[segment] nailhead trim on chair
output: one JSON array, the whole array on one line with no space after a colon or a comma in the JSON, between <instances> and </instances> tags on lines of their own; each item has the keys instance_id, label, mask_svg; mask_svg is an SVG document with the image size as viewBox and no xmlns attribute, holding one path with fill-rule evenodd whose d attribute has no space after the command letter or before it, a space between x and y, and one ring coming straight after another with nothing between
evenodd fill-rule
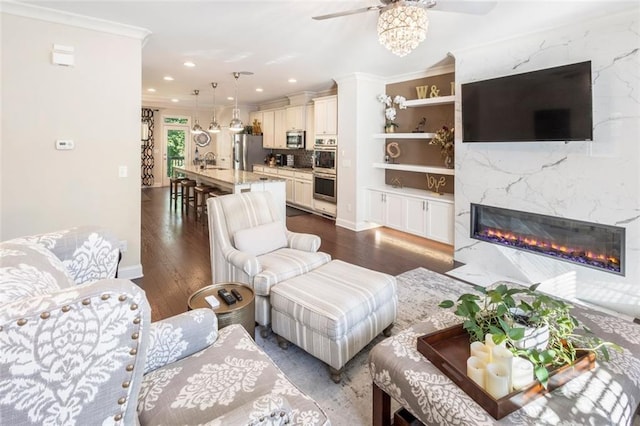
<instances>
[{"instance_id":1,"label":"nailhead trim on chair","mask_svg":"<svg viewBox=\"0 0 640 426\"><path fill-rule=\"evenodd\" d=\"M120 407L121 410L125 410L128 399L126 396L122 396L117 399L117 403ZM50 311L43 311L38 315L42 320L46 320L52 317ZM16 321L17 325L21 327L25 325L30 321L25 318L21 318ZM124 416L123 411L113 416L114 421L119 422L123 419ZM92 302L91 298L86 298L81 301L82 306L89 306ZM123 389L128 389L132 383L129 379L121 383ZM138 353L138 347L132 347L129 353L134 358ZM71 306L67 305L61 306L61 312L64 313L71 311ZM130 337L134 340L138 340L140 336L139 331L134 331ZM125 368L126 372L131 373L134 369L134 364L127 364ZM111 295L105 293L100 296L101 301L106 301L110 299ZM125 295L120 295L117 299L121 302L127 301L128 297ZM139 316L133 319L133 324L138 325L142 322ZM136 303L132 303L130 306L131 311L137 310L139 307ZM0 332L4 331L4 327L0 325Z\"/></svg>"}]
</instances>

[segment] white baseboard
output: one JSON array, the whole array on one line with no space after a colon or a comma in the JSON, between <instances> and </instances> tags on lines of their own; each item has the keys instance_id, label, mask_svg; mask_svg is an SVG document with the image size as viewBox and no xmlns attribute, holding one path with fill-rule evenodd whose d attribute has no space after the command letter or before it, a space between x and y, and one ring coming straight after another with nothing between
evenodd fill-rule
<instances>
[{"instance_id":1,"label":"white baseboard","mask_svg":"<svg viewBox=\"0 0 640 426\"><path fill-rule=\"evenodd\" d=\"M118 278L130 279L143 278L143 270L141 264L125 267L118 267Z\"/></svg>"},{"instance_id":2,"label":"white baseboard","mask_svg":"<svg viewBox=\"0 0 640 426\"><path fill-rule=\"evenodd\" d=\"M357 232L370 229L379 227L380 225L365 221L357 222L352 221L339 218L337 218L335 223L337 227L338 226Z\"/></svg>"}]
</instances>

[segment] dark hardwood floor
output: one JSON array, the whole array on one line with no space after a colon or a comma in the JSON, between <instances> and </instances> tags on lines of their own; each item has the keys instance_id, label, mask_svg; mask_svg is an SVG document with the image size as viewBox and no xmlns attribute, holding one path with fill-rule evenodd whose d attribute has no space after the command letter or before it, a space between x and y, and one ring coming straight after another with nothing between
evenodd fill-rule
<instances>
[{"instance_id":1,"label":"dark hardwood floor","mask_svg":"<svg viewBox=\"0 0 640 426\"><path fill-rule=\"evenodd\" d=\"M193 209L189 216L169 205L169 188L144 188L142 192L142 236L141 259L144 277L134 281L144 289L152 308L152 319L156 321L186 311L188 295L212 282L210 264L208 227L194 220ZM290 231L318 234L322 239L321 250L330 254L333 258L394 275L419 267L423 267L441 273L447 272L453 268L453 247L386 228L356 232L335 226L334 221L310 213L287 217L286 223Z\"/></svg>"}]
</instances>

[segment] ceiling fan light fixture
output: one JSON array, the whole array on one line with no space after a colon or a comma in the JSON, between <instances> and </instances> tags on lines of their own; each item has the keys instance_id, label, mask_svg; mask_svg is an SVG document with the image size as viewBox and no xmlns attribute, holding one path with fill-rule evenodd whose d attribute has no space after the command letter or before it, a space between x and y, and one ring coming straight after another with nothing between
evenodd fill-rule
<instances>
[{"instance_id":1,"label":"ceiling fan light fixture","mask_svg":"<svg viewBox=\"0 0 640 426\"><path fill-rule=\"evenodd\" d=\"M212 120L207 131L210 133L219 133L221 130L220 124L217 121L215 112L216 104L216 98L215 94L217 86L217 83L213 82L214 83L211 83L213 90L213 109Z\"/></svg>"},{"instance_id":2,"label":"ceiling fan light fixture","mask_svg":"<svg viewBox=\"0 0 640 426\"><path fill-rule=\"evenodd\" d=\"M378 19L377 30L380 43L393 53L401 57L405 56L413 50L425 39L428 26L428 18L426 9L418 3L414 2L399 0L382 9Z\"/></svg>"},{"instance_id":3,"label":"ceiling fan light fixture","mask_svg":"<svg viewBox=\"0 0 640 426\"><path fill-rule=\"evenodd\" d=\"M204 133L203 132L204 130L202 128L199 124L198 119L198 100L199 90L195 89L197 90L192 91L196 98L195 122L191 130L191 133L196 134Z\"/></svg>"},{"instance_id":4,"label":"ceiling fan light fixture","mask_svg":"<svg viewBox=\"0 0 640 426\"><path fill-rule=\"evenodd\" d=\"M233 73L235 80L235 107L232 114L232 119L229 125L229 130L233 132L239 132L244 130L244 126L242 122L239 117L238 100L237 102L238 96L238 79L241 73L237 72Z\"/></svg>"}]
</instances>

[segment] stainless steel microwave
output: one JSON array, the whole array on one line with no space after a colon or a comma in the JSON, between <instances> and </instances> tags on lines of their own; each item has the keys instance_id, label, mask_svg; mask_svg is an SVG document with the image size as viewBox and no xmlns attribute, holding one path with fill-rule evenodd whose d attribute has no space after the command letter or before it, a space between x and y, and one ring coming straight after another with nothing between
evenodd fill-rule
<instances>
[{"instance_id":1,"label":"stainless steel microwave","mask_svg":"<svg viewBox=\"0 0 640 426\"><path fill-rule=\"evenodd\" d=\"M299 149L305 147L305 131L301 130L291 130L286 132L286 147L289 149Z\"/></svg>"}]
</instances>

